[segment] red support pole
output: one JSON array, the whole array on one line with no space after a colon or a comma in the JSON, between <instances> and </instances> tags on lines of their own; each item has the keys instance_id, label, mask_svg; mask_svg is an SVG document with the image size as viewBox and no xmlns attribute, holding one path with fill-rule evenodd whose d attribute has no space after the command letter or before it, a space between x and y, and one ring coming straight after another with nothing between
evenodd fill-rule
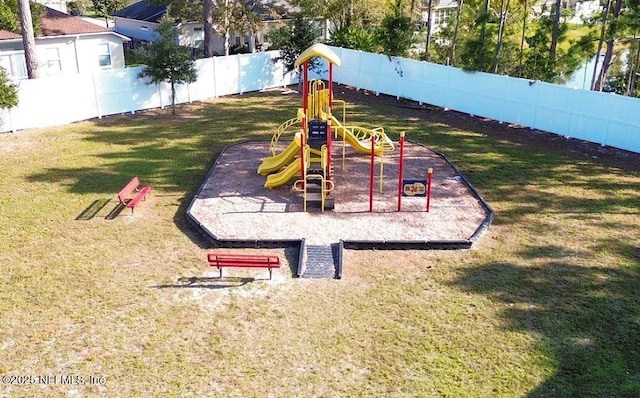
<instances>
[{"instance_id":1,"label":"red support pole","mask_svg":"<svg viewBox=\"0 0 640 398\"><path fill-rule=\"evenodd\" d=\"M332 160L331 156L332 142L332 122L330 119L327 123L328 130L327 133L327 180L331 180L332 176L331 175L331 166Z\"/></svg>"},{"instance_id":2,"label":"red support pole","mask_svg":"<svg viewBox=\"0 0 640 398\"><path fill-rule=\"evenodd\" d=\"M400 132L400 142L399 163L399 167L398 190L398 202L397 211L400 212L401 210L402 187L403 177L403 160L404 148L405 132Z\"/></svg>"},{"instance_id":3,"label":"red support pole","mask_svg":"<svg viewBox=\"0 0 640 398\"><path fill-rule=\"evenodd\" d=\"M432 183L432 178L433 170L432 168L428 168L428 176L427 193L427 197L426 212L429 212L430 206L431 187Z\"/></svg>"},{"instance_id":4,"label":"red support pole","mask_svg":"<svg viewBox=\"0 0 640 398\"><path fill-rule=\"evenodd\" d=\"M330 114L332 114L332 110L333 90L333 65L330 61L329 64L329 85L328 83L329 89L329 106Z\"/></svg>"},{"instance_id":5,"label":"red support pole","mask_svg":"<svg viewBox=\"0 0 640 398\"><path fill-rule=\"evenodd\" d=\"M371 151L370 174L370 189L369 208L369 212L373 212L373 195L374 175L374 158L375 150L374 152L375 144L375 137L373 134L371 137Z\"/></svg>"},{"instance_id":6,"label":"red support pole","mask_svg":"<svg viewBox=\"0 0 640 398\"><path fill-rule=\"evenodd\" d=\"M308 105L308 81L307 83L308 77L308 63L306 60L303 64L303 108L306 116L307 113Z\"/></svg>"},{"instance_id":7,"label":"red support pole","mask_svg":"<svg viewBox=\"0 0 640 398\"><path fill-rule=\"evenodd\" d=\"M333 134L332 127L332 121L330 120L328 121L327 154L328 160L327 165L328 169L327 174L327 179L331 181L331 165L332 161L331 156ZM330 117L332 114L332 105L333 93L332 89L333 79L333 64L329 61L329 82L328 86L329 92L329 111Z\"/></svg>"}]
</instances>

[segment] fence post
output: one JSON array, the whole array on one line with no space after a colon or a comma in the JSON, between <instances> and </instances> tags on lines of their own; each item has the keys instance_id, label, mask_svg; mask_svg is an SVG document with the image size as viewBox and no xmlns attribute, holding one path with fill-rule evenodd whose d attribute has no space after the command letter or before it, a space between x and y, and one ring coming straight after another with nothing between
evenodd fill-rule
<instances>
[{"instance_id":1,"label":"fence post","mask_svg":"<svg viewBox=\"0 0 640 398\"><path fill-rule=\"evenodd\" d=\"M102 118L101 110L100 112L99 98L97 90L96 79L96 71L92 72L92 81L93 85L94 99L96 106L96 112L98 119Z\"/></svg>"},{"instance_id":2,"label":"fence post","mask_svg":"<svg viewBox=\"0 0 640 398\"><path fill-rule=\"evenodd\" d=\"M156 84L156 85L158 89L159 98L160 104L160 108L163 109L164 109L164 105L162 99L162 86L161 88L162 83L161 83Z\"/></svg>"},{"instance_id":3,"label":"fence post","mask_svg":"<svg viewBox=\"0 0 640 398\"><path fill-rule=\"evenodd\" d=\"M213 58L210 58L212 63L213 77L213 98L218 98L217 82L216 65L216 57L211 57Z\"/></svg>"},{"instance_id":4,"label":"fence post","mask_svg":"<svg viewBox=\"0 0 640 398\"><path fill-rule=\"evenodd\" d=\"M240 54L236 54L237 66L237 77L239 93L241 95L243 95L242 72L241 74L241 61Z\"/></svg>"}]
</instances>

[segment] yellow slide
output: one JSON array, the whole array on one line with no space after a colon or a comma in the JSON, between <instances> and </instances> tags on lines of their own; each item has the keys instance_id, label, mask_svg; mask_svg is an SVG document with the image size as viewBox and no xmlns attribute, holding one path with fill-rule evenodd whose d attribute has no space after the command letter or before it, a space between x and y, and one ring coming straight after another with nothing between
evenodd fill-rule
<instances>
[{"instance_id":1,"label":"yellow slide","mask_svg":"<svg viewBox=\"0 0 640 398\"><path fill-rule=\"evenodd\" d=\"M268 157L264 158L262 163L257 170L260 175L266 175L280 170L281 168L290 163L293 158L300 153L300 132L295 134L294 141L290 143L288 147L282 152L272 157Z\"/></svg>"},{"instance_id":2,"label":"yellow slide","mask_svg":"<svg viewBox=\"0 0 640 398\"><path fill-rule=\"evenodd\" d=\"M361 152L366 153L370 153L371 151L370 141L360 141L352 132L347 129L332 115L332 127L336 130L337 134L345 138L345 139L352 147ZM374 148L374 152L376 156L382 155L383 151L383 147L380 143L376 143L376 148ZM363 130L369 130L364 128L363 128Z\"/></svg>"},{"instance_id":3,"label":"yellow slide","mask_svg":"<svg viewBox=\"0 0 640 398\"><path fill-rule=\"evenodd\" d=\"M281 171L277 173L268 175L264 187L270 189L284 184L297 175L299 175L301 164L300 160L296 158L296 160L290 163L286 168Z\"/></svg>"}]
</instances>

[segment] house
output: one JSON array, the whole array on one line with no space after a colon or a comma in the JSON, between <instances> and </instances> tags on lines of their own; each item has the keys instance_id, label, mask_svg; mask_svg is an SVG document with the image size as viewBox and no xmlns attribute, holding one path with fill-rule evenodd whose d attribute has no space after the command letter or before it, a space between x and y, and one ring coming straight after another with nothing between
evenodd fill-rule
<instances>
[{"instance_id":1,"label":"house","mask_svg":"<svg viewBox=\"0 0 640 398\"><path fill-rule=\"evenodd\" d=\"M35 38L37 58L39 62L39 73L41 77L54 75L71 74L94 70L124 68L124 60L123 43L129 39L108 29L47 7L45 12L40 21L41 29L41 34ZM27 77L24 49L21 35L5 30L0 30L0 64L14 79L23 79Z\"/></svg>"},{"instance_id":2,"label":"house","mask_svg":"<svg viewBox=\"0 0 640 398\"><path fill-rule=\"evenodd\" d=\"M567 0L562 2L563 11L562 18L562 22L565 23L581 25L586 23L591 18L600 12L603 8L599 0ZM544 0L534 4L533 9L535 15L551 15L551 14L555 8L556 0Z\"/></svg>"},{"instance_id":3,"label":"house","mask_svg":"<svg viewBox=\"0 0 640 398\"><path fill-rule=\"evenodd\" d=\"M67 1L65 0L36 0L36 2L45 6L64 13L68 13L67 6Z\"/></svg>"},{"instance_id":4,"label":"house","mask_svg":"<svg viewBox=\"0 0 640 398\"><path fill-rule=\"evenodd\" d=\"M111 15L115 23L113 30L118 33L129 37L136 41L148 41L152 42L156 40L159 23L168 8L164 5L153 4L143 0L117 11ZM268 32L275 27L281 27L288 13L295 10L288 2L281 0L277 1L261 1L278 10L275 15L262 7L257 7L253 12L258 15L263 24L263 29L255 34L248 32L230 32L230 46L246 46L250 52L254 52L262 48ZM176 21L179 33L178 41L181 45L194 48L203 48L204 38L203 25L201 21L181 21ZM214 35L213 41L214 53L219 54L224 54L224 39L218 35Z\"/></svg>"},{"instance_id":5,"label":"house","mask_svg":"<svg viewBox=\"0 0 640 398\"><path fill-rule=\"evenodd\" d=\"M571 17L566 19L566 23L579 24L583 24L602 10L602 6L600 5L600 1L596 0L587 0L585 1L576 2L573 4L569 4L570 7L574 8L575 11Z\"/></svg>"},{"instance_id":6,"label":"house","mask_svg":"<svg viewBox=\"0 0 640 398\"><path fill-rule=\"evenodd\" d=\"M434 0L432 6L431 19L431 32L436 33L440 31L443 26L445 26L449 18L455 18L458 6L457 0ZM429 15L427 7L425 5L425 11L423 11L421 20L423 27L427 28L428 17Z\"/></svg>"}]
</instances>

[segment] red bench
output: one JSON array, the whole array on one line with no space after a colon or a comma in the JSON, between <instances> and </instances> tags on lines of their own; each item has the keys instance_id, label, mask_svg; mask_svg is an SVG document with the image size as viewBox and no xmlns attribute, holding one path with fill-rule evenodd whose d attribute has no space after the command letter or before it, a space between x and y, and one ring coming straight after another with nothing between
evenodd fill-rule
<instances>
[{"instance_id":1,"label":"red bench","mask_svg":"<svg viewBox=\"0 0 640 398\"><path fill-rule=\"evenodd\" d=\"M118 199L120 203L124 206L131 208L133 214L135 208L141 200L146 199L146 195L151 191L151 187L147 186L142 188L143 189L138 189L140 183L138 177L134 177L118 194ZM129 198L133 192L137 192L133 198Z\"/></svg>"},{"instance_id":2,"label":"red bench","mask_svg":"<svg viewBox=\"0 0 640 398\"><path fill-rule=\"evenodd\" d=\"M209 253L207 257L210 266L219 268L220 274L220 278L222 278L222 267L240 267L263 268L268 268L269 270L270 280L272 277L272 268L280 268L280 260L278 256L272 255L255 255L233 254L221 254Z\"/></svg>"}]
</instances>

